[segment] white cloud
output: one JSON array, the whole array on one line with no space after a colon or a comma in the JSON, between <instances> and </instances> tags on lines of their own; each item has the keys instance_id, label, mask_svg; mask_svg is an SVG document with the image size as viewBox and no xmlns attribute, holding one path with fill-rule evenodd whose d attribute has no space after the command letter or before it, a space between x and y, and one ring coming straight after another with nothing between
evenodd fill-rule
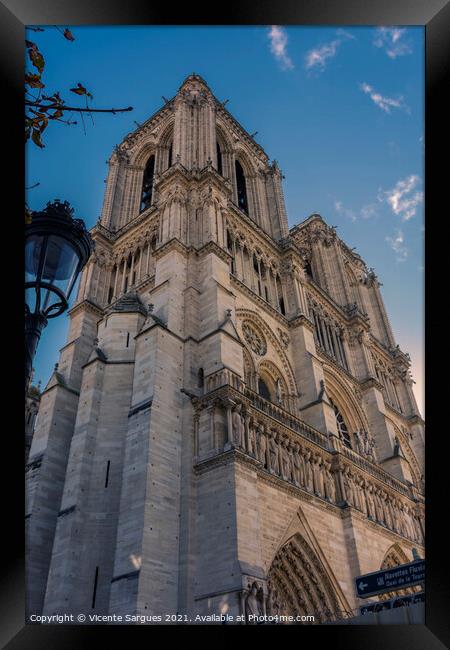
<instances>
[{"instance_id":1,"label":"white cloud","mask_svg":"<svg viewBox=\"0 0 450 650\"><path fill-rule=\"evenodd\" d=\"M282 69L293 69L294 65L290 57L288 56L287 49L288 38L285 30L277 25L272 25L268 35L270 43L270 49L275 58L280 62Z\"/></svg>"},{"instance_id":2,"label":"white cloud","mask_svg":"<svg viewBox=\"0 0 450 650\"><path fill-rule=\"evenodd\" d=\"M384 49L388 57L392 59L412 53L411 44L404 40L404 36L406 32L406 28L390 27L381 27L376 30L373 43L376 47Z\"/></svg>"},{"instance_id":3,"label":"white cloud","mask_svg":"<svg viewBox=\"0 0 450 650\"><path fill-rule=\"evenodd\" d=\"M338 37L332 41L312 49L306 54L305 61L305 68L309 70L313 68L318 68L322 71L325 67L328 59L334 58L337 53L339 47L343 41L351 39L355 37L340 28L336 33Z\"/></svg>"},{"instance_id":4,"label":"white cloud","mask_svg":"<svg viewBox=\"0 0 450 650\"><path fill-rule=\"evenodd\" d=\"M385 239L389 244L392 249L396 254L396 258L398 262L403 262L407 260L408 254L408 250L404 243L404 237L403 232L399 229L397 229L396 234L392 237L386 236Z\"/></svg>"},{"instance_id":5,"label":"white cloud","mask_svg":"<svg viewBox=\"0 0 450 650\"><path fill-rule=\"evenodd\" d=\"M377 206L375 203L371 203L365 205L361 207L360 214L361 218L366 220L371 218L377 216Z\"/></svg>"},{"instance_id":6,"label":"white cloud","mask_svg":"<svg viewBox=\"0 0 450 650\"><path fill-rule=\"evenodd\" d=\"M340 201L335 201L334 204L335 209L338 214L344 216L348 218L354 223L357 219L356 215L353 210L344 207L342 202Z\"/></svg>"},{"instance_id":7,"label":"white cloud","mask_svg":"<svg viewBox=\"0 0 450 650\"><path fill-rule=\"evenodd\" d=\"M369 203L364 205L357 211L350 208L345 207L342 201L338 201L334 201L334 206L336 213L349 219L354 223L360 218L366 220L367 220L378 215L377 204L375 203Z\"/></svg>"},{"instance_id":8,"label":"white cloud","mask_svg":"<svg viewBox=\"0 0 450 650\"><path fill-rule=\"evenodd\" d=\"M380 190L378 197L379 201L386 200L390 206L394 214L401 217L402 221L407 221L414 217L418 207L423 201L423 192L416 189L420 181L419 175L411 175L402 180L399 180L393 188L387 191Z\"/></svg>"},{"instance_id":9,"label":"white cloud","mask_svg":"<svg viewBox=\"0 0 450 650\"><path fill-rule=\"evenodd\" d=\"M409 113L409 108L404 102L402 96L398 96L396 99L385 96L383 96L379 93L371 86L364 82L360 84L360 88L364 93L369 95L371 99L379 108L385 112L390 113L392 108L402 109Z\"/></svg>"}]
</instances>

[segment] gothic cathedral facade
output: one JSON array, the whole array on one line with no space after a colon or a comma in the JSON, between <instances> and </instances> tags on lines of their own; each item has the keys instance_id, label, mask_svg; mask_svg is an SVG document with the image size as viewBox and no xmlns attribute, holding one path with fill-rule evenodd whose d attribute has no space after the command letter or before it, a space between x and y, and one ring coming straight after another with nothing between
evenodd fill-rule
<instances>
[{"instance_id":1,"label":"gothic cathedral facade","mask_svg":"<svg viewBox=\"0 0 450 650\"><path fill-rule=\"evenodd\" d=\"M92 231L96 248L80 280L77 299L70 312L70 331L58 363L43 393L27 467L27 613L176 614L244 614L249 611L314 615L317 623L352 615L361 603L354 591L354 576L413 560L413 547L424 557L424 424L414 399L409 357L396 345L375 274L317 213L289 229L279 168L211 92L206 83L195 73L186 79L173 99L122 141L111 154L102 214Z\"/></svg>"}]
</instances>

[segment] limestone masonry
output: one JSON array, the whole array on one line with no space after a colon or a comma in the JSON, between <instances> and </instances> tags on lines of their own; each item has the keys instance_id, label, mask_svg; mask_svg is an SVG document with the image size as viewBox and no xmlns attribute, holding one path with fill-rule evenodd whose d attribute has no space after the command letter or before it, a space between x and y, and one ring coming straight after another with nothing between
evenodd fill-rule
<instances>
[{"instance_id":1,"label":"limestone masonry","mask_svg":"<svg viewBox=\"0 0 450 650\"><path fill-rule=\"evenodd\" d=\"M279 169L195 73L185 80L175 97L119 144L111 155L101 218L91 232L97 247L82 275L76 301L70 312L70 330L55 370L40 397L40 405L27 466L27 616L77 614L163 617L168 614L219 620L222 615L286 614L313 615L318 623L351 615L363 603L355 595L354 576L413 560L413 547L424 558L424 425L413 396L409 356L396 345L375 274L316 213L289 230Z\"/></svg>"}]
</instances>

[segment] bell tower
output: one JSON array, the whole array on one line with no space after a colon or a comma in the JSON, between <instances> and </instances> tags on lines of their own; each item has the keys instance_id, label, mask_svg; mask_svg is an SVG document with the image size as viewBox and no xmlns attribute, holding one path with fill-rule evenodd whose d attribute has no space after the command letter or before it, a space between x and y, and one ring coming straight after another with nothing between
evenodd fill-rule
<instances>
[{"instance_id":1,"label":"bell tower","mask_svg":"<svg viewBox=\"0 0 450 650\"><path fill-rule=\"evenodd\" d=\"M312 215L289 231L279 167L215 96L199 74L186 77L175 96L117 146L111 154L101 217L92 230L96 251L83 271L66 344L43 394L27 468L27 613L74 613L160 617L182 615L195 624L197 615L247 616L248 612L271 611L314 614L320 623L359 606L351 587L353 576L378 569L393 543L400 545L406 555L423 545L423 422L411 397L407 356L396 347L375 278L319 215Z\"/></svg>"}]
</instances>

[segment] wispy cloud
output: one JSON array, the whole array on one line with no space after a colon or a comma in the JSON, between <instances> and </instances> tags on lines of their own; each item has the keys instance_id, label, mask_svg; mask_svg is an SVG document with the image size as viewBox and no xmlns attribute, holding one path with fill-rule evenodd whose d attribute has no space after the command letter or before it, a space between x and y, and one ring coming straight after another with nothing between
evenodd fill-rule
<instances>
[{"instance_id":1,"label":"wispy cloud","mask_svg":"<svg viewBox=\"0 0 450 650\"><path fill-rule=\"evenodd\" d=\"M367 220L378 215L377 207L377 203L369 203L362 206L359 210L354 210L350 208L344 206L343 201L334 200L334 206L336 213L349 219L354 223L360 218L364 220Z\"/></svg>"},{"instance_id":2,"label":"wispy cloud","mask_svg":"<svg viewBox=\"0 0 450 650\"><path fill-rule=\"evenodd\" d=\"M402 221L407 221L416 215L417 208L423 201L423 192L417 189L421 178L417 175L411 175L402 180L399 180L393 188L387 191L380 190L378 194L378 201L386 200L395 215L401 217Z\"/></svg>"},{"instance_id":3,"label":"wispy cloud","mask_svg":"<svg viewBox=\"0 0 450 650\"><path fill-rule=\"evenodd\" d=\"M377 206L375 203L371 203L363 206L360 210L360 214L361 218L367 220L373 217L377 216L378 212L377 210Z\"/></svg>"},{"instance_id":4,"label":"wispy cloud","mask_svg":"<svg viewBox=\"0 0 450 650\"><path fill-rule=\"evenodd\" d=\"M405 104L402 96L401 95L396 98L387 97L382 95L378 92L370 85L364 82L360 86L360 88L364 93L369 95L372 101L382 110L387 113L390 113L393 108L406 110L404 111L409 112L409 107Z\"/></svg>"},{"instance_id":5,"label":"wispy cloud","mask_svg":"<svg viewBox=\"0 0 450 650\"><path fill-rule=\"evenodd\" d=\"M294 65L287 52L288 37L286 31L282 28L273 24L268 34L270 45L270 49L272 53L279 62L283 69L293 69Z\"/></svg>"},{"instance_id":6,"label":"wispy cloud","mask_svg":"<svg viewBox=\"0 0 450 650\"><path fill-rule=\"evenodd\" d=\"M390 27L381 27L376 30L373 42L375 46L384 50L388 57L392 59L412 53L412 49L410 43L404 39L406 32L406 28Z\"/></svg>"},{"instance_id":7,"label":"wispy cloud","mask_svg":"<svg viewBox=\"0 0 450 650\"><path fill-rule=\"evenodd\" d=\"M408 257L408 250L404 242L404 236L403 232L399 229L397 229L396 234L392 237L386 235L385 239L396 254L396 260L399 262L405 262Z\"/></svg>"},{"instance_id":8,"label":"wispy cloud","mask_svg":"<svg viewBox=\"0 0 450 650\"><path fill-rule=\"evenodd\" d=\"M349 218L354 223L357 219L356 215L354 211L348 208L344 207L342 201L335 201L334 204L335 211L340 215Z\"/></svg>"},{"instance_id":9,"label":"wispy cloud","mask_svg":"<svg viewBox=\"0 0 450 650\"><path fill-rule=\"evenodd\" d=\"M308 70L315 69L324 70L329 59L331 59L335 57L342 42L355 38L354 36L347 32L341 29L336 32L337 38L329 42L312 49L307 52L305 59L305 68Z\"/></svg>"}]
</instances>

